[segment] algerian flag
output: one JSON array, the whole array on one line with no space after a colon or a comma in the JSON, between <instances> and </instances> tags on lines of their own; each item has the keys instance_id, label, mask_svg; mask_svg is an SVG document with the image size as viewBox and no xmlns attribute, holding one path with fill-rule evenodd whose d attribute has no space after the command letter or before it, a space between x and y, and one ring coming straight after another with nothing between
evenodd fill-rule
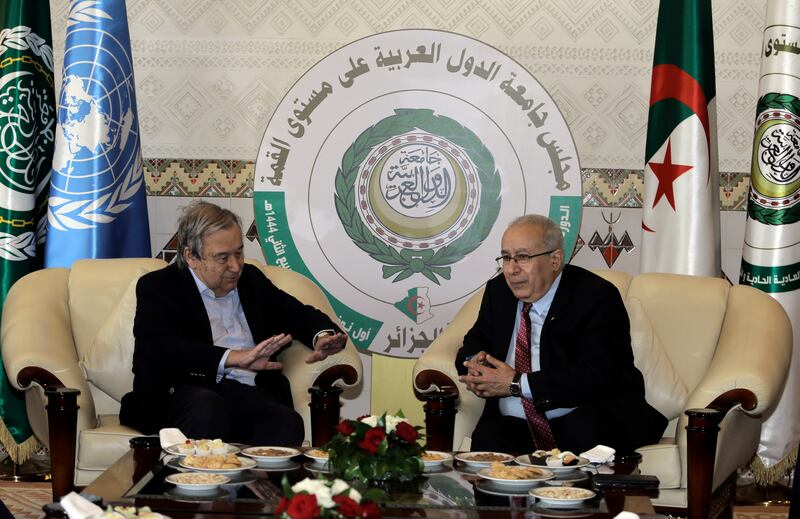
<instances>
[{"instance_id":1,"label":"algerian flag","mask_svg":"<svg viewBox=\"0 0 800 519\"><path fill-rule=\"evenodd\" d=\"M0 7L0 133L4 136L0 140L0 315L8 291L15 281L41 266L49 176L54 143L55 113L53 82L53 57L48 0L5 0ZM37 445L27 420L24 398L11 387L4 370L0 369L0 440L14 462L21 465L36 449Z\"/></svg>"},{"instance_id":2,"label":"algerian flag","mask_svg":"<svg viewBox=\"0 0 800 519\"><path fill-rule=\"evenodd\" d=\"M782 305L793 322L794 334L793 355L784 392L776 408L763 425L754 471L758 480L768 482L778 481L792 464L800 437L800 321L800 205L800 91L800 3L770 0L767 5L766 21L761 56L759 91L751 167L751 183L748 203L740 283L750 285L770 294Z\"/></svg>"},{"instance_id":3,"label":"algerian flag","mask_svg":"<svg viewBox=\"0 0 800 519\"><path fill-rule=\"evenodd\" d=\"M715 85L712 19L710 0L672 0L660 2L652 75L648 130L645 157L641 272L665 272L713 276L720 276L719 202L716 145Z\"/></svg>"}]
</instances>

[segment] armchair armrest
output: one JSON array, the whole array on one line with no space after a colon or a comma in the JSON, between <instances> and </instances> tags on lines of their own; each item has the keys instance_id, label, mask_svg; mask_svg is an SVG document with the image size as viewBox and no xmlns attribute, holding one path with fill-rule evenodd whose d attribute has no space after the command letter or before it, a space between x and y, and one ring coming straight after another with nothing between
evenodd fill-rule
<instances>
[{"instance_id":1,"label":"armchair armrest","mask_svg":"<svg viewBox=\"0 0 800 519\"><path fill-rule=\"evenodd\" d=\"M689 396L686 408L709 408L721 411L712 490L720 486L730 474L750 460L756 449L764 415L776 405L784 387L791 355L792 341L791 323L781 305L769 295L751 287L738 285L731 288L728 295L727 308L716 350L706 373ZM683 431L688 423L688 416L682 416L678 424L678 431ZM681 450L686 449L686 437L679 433L677 440ZM683 485L687 484L688 467L682 467Z\"/></svg>"},{"instance_id":2,"label":"armchair armrest","mask_svg":"<svg viewBox=\"0 0 800 519\"><path fill-rule=\"evenodd\" d=\"M35 436L41 442L50 447L46 406L45 386L74 388L80 390L78 425L79 430L95 426L95 409L89 388L79 365L70 323L68 300L68 269L52 268L36 271L20 279L13 285L6 298L0 334L3 361L9 380L14 387L25 392L28 419Z\"/></svg>"}]
</instances>

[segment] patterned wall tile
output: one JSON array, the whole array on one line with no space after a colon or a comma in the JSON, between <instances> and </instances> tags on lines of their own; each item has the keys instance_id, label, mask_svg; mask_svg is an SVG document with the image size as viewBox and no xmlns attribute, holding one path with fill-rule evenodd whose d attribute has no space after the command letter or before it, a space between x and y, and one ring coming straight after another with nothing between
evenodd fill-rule
<instances>
[{"instance_id":1,"label":"patterned wall tile","mask_svg":"<svg viewBox=\"0 0 800 519\"><path fill-rule=\"evenodd\" d=\"M143 134L145 156L253 160L270 115L292 83L326 54L356 39L382 31L408 27L432 28L463 33L495 46L523 64L550 90L571 124L583 167L596 168L640 169L642 165L658 0L419 0L299 0L288 2L273 0L127 0ZM722 172L748 172L765 4L748 0L714 1L719 158ZM56 76L59 82L68 0L51 0Z\"/></svg>"}]
</instances>

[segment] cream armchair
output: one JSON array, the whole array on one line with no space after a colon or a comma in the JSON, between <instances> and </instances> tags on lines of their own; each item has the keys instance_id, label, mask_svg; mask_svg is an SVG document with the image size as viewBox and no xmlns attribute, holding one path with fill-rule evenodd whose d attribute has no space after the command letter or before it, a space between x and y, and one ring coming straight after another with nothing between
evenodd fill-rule
<instances>
[{"instance_id":1,"label":"cream armchair","mask_svg":"<svg viewBox=\"0 0 800 519\"><path fill-rule=\"evenodd\" d=\"M136 306L135 285L141 274L164 267L167 263L154 259L102 259L77 261L71 269L54 268L37 271L19 280L8 293L3 313L1 333L3 363L12 384L25 392L28 417L36 438L50 447L55 494L72 485L87 485L129 449L129 440L141 433L119 424L118 413L122 396L132 389L133 319ZM362 365L356 349L349 341L344 351L317 363L305 364L306 347L296 342L279 356L290 383L295 407L304 419L307 439L316 444L325 440L338 420L340 388L356 386L362 378ZM281 289L337 319L322 291L310 280L294 272L253 262ZM62 390L52 393L48 418L46 389L55 390L59 388L78 390L77 429L57 431L49 429L62 427L59 417L69 419L75 414L74 391Z\"/></svg>"},{"instance_id":2,"label":"cream armchair","mask_svg":"<svg viewBox=\"0 0 800 519\"><path fill-rule=\"evenodd\" d=\"M635 276L604 269L596 273L612 282L620 291L629 314L635 361L645 379L647 400L671 421L660 444L645 446L637 451L643 456L639 466L642 473L657 475L660 481L659 497L653 503L660 507L690 509L690 516L707 517L708 498L735 475L736 469L751 460L758 445L762 422L776 404L784 385L791 355L792 333L791 323L783 309L773 298L751 287L730 285L722 279L664 274L643 274ZM476 320L482 295L481 291L469 299L448 327L418 360L413 371L415 389L421 399L426 400L426 422L429 436L450 442L456 450L469 450L471 434L483 410L484 401L473 395L458 381L454 360L465 334ZM457 394L457 412L453 418L448 402L456 402L452 394ZM685 411L695 409L691 422ZM692 424L693 433L687 437L687 426ZM719 425L719 438L711 433Z\"/></svg>"}]
</instances>

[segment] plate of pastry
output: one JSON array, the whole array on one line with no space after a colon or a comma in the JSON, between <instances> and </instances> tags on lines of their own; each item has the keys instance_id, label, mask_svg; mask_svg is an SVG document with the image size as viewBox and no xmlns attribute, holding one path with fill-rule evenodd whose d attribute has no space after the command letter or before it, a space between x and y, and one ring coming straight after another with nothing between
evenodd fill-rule
<instances>
[{"instance_id":1,"label":"plate of pastry","mask_svg":"<svg viewBox=\"0 0 800 519\"><path fill-rule=\"evenodd\" d=\"M255 467L257 462L253 459L240 457L232 454L226 455L218 455L200 456L190 455L186 456L178 462L181 467L190 469L194 471L223 474L232 474Z\"/></svg>"},{"instance_id":2,"label":"plate of pastry","mask_svg":"<svg viewBox=\"0 0 800 519\"><path fill-rule=\"evenodd\" d=\"M470 467L486 467L494 463L499 463L503 464L513 462L514 457L509 454L496 452L479 451L467 452L459 453L454 458Z\"/></svg>"},{"instance_id":3,"label":"plate of pastry","mask_svg":"<svg viewBox=\"0 0 800 519\"><path fill-rule=\"evenodd\" d=\"M183 491L192 492L206 492L216 490L219 486L229 482L230 478L224 474L214 473L192 472L170 474L164 480L174 485Z\"/></svg>"},{"instance_id":4,"label":"plate of pastry","mask_svg":"<svg viewBox=\"0 0 800 519\"><path fill-rule=\"evenodd\" d=\"M420 457L424 465L424 470L428 472L441 470L445 462L450 461L454 458L450 453L439 451L428 450L422 453Z\"/></svg>"},{"instance_id":5,"label":"plate of pastry","mask_svg":"<svg viewBox=\"0 0 800 519\"><path fill-rule=\"evenodd\" d=\"M495 462L489 467L482 468L476 473L482 478L492 481L496 486L516 488L530 488L537 485L541 482L554 478L555 474L551 471L546 469L526 466L518 466L506 465L499 462Z\"/></svg>"},{"instance_id":6,"label":"plate of pastry","mask_svg":"<svg viewBox=\"0 0 800 519\"><path fill-rule=\"evenodd\" d=\"M594 491L584 488L563 486L561 487L549 487L532 488L529 493L549 506L558 506L562 507L579 506L585 501L593 498L597 495Z\"/></svg>"},{"instance_id":7,"label":"plate of pastry","mask_svg":"<svg viewBox=\"0 0 800 519\"><path fill-rule=\"evenodd\" d=\"M576 470L586 466L590 464L589 460L578 456L568 451L561 451L556 448L550 451L538 450L530 454L524 454L516 457L515 460L519 465L546 468L556 473L560 472Z\"/></svg>"},{"instance_id":8,"label":"plate of pastry","mask_svg":"<svg viewBox=\"0 0 800 519\"><path fill-rule=\"evenodd\" d=\"M185 456L188 455L197 455L201 456L215 454L219 455L234 454L238 453L240 449L233 445L226 443L219 439L210 440L206 439L188 439L183 442L169 446L164 449L169 454Z\"/></svg>"},{"instance_id":9,"label":"plate of pastry","mask_svg":"<svg viewBox=\"0 0 800 519\"><path fill-rule=\"evenodd\" d=\"M328 463L329 457L329 453L324 450L316 448L311 449L307 450L303 453L306 457L310 458L313 462L319 465L324 465Z\"/></svg>"}]
</instances>

